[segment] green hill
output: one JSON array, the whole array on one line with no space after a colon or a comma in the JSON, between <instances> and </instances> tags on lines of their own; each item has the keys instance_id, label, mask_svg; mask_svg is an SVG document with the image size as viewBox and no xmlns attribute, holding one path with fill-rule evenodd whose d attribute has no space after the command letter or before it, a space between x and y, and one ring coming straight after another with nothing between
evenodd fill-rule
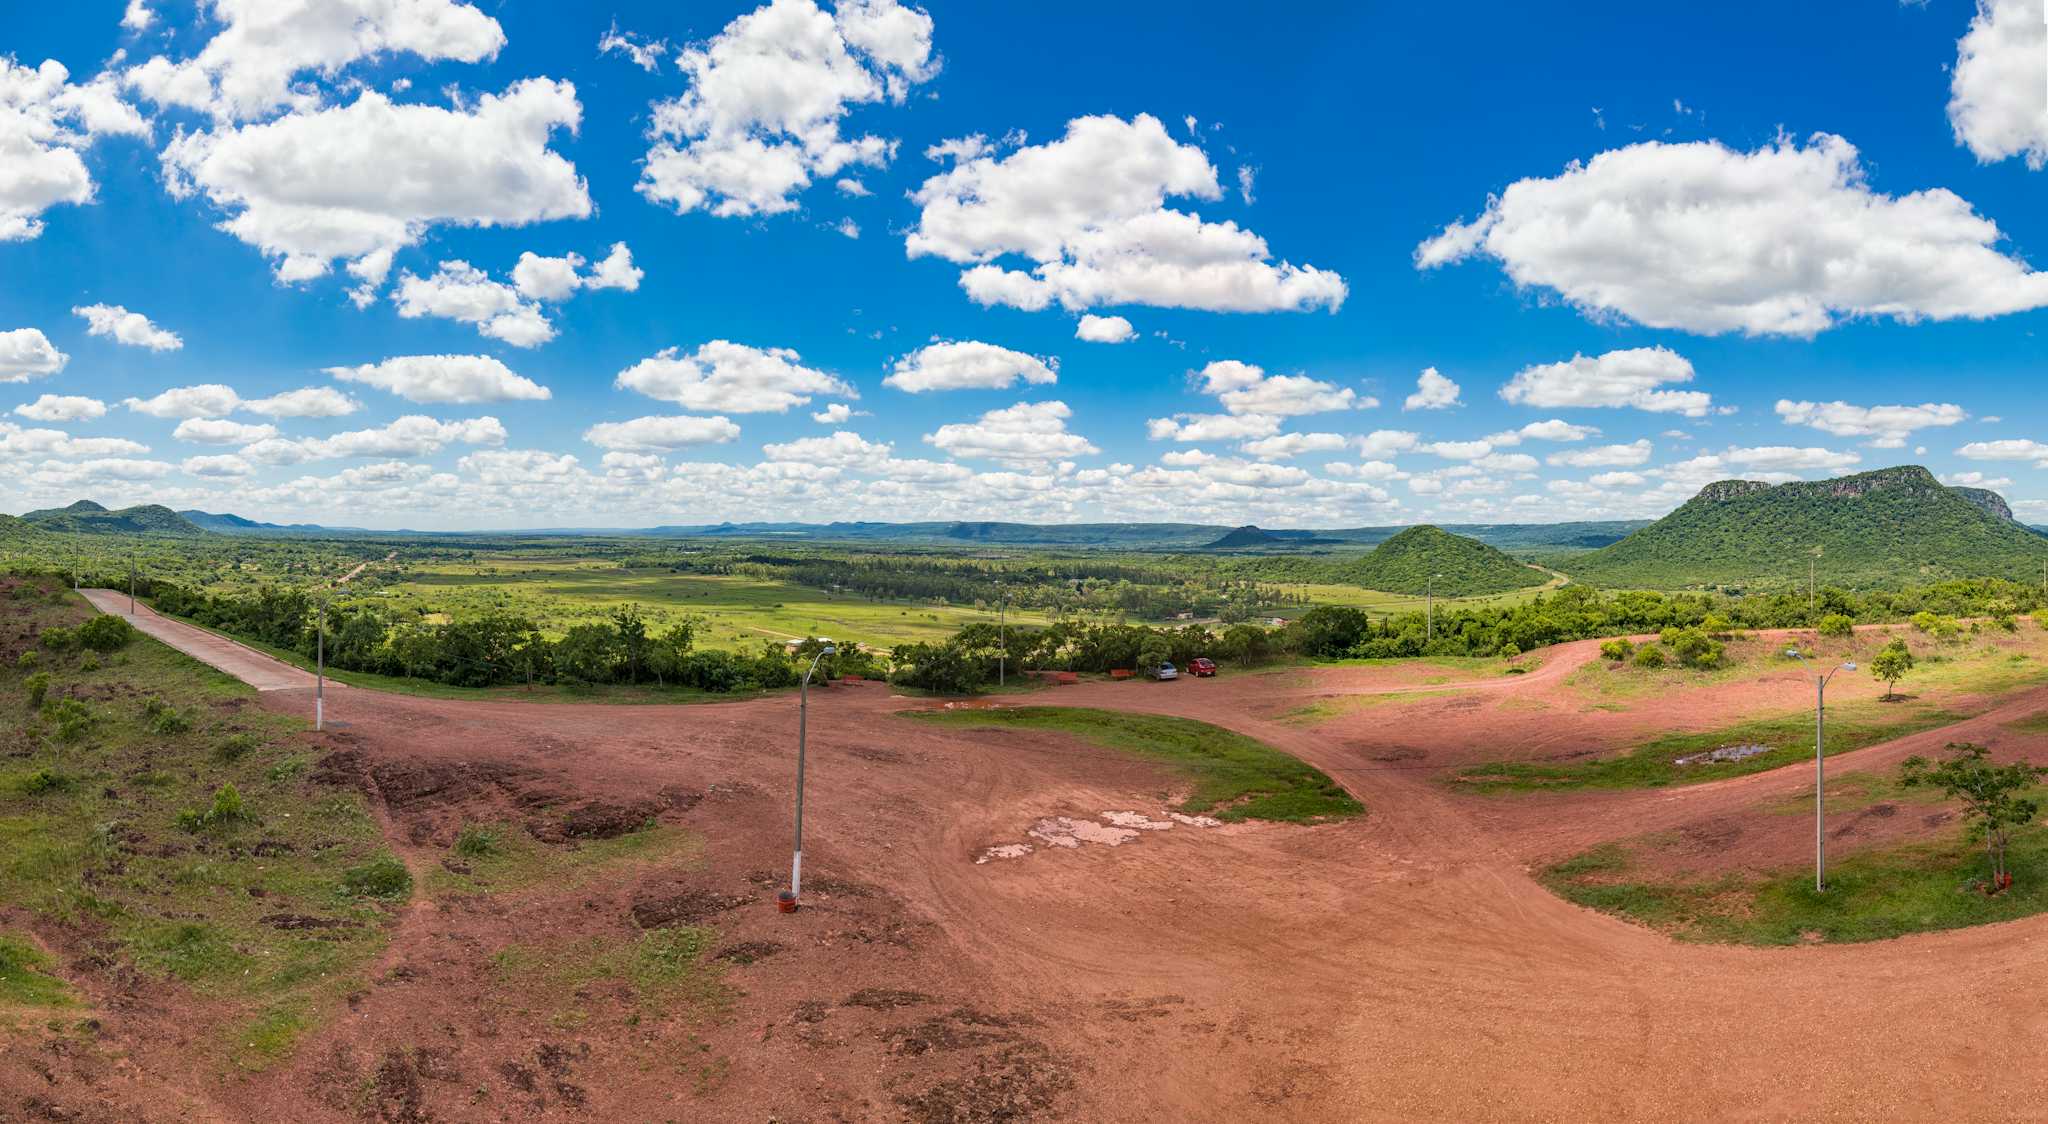
<instances>
[{"instance_id":1,"label":"green hill","mask_svg":"<svg viewBox=\"0 0 2048 1124\"><path fill-rule=\"evenodd\" d=\"M1822 581L1855 588L1891 587L1959 577L1997 576L2039 581L2048 540L2013 521L2002 497L1988 491L1944 487L1922 466L1900 466L1824 481L1801 481L1777 485L1735 480L1714 483L1666 517L1611 546L1576 557L1566 567L1576 581L1608 586L1668 589L1705 587L1799 586L1805 584L1812 560Z\"/></svg>"},{"instance_id":2,"label":"green hill","mask_svg":"<svg viewBox=\"0 0 2048 1124\"><path fill-rule=\"evenodd\" d=\"M1547 576L1476 540L1455 535L1428 524L1408 528L1381 543L1370 553L1336 567L1336 580L1374 590L1407 594L1423 594L1431 575L1437 575L1433 590L1444 597L1498 593L1546 583Z\"/></svg>"},{"instance_id":3,"label":"green hill","mask_svg":"<svg viewBox=\"0 0 2048 1124\"><path fill-rule=\"evenodd\" d=\"M41 530L64 533L97 534L146 534L196 536L205 533L203 529L169 508L158 505L142 505L111 511L89 500L82 500L63 508L32 511L21 517L22 521Z\"/></svg>"}]
</instances>

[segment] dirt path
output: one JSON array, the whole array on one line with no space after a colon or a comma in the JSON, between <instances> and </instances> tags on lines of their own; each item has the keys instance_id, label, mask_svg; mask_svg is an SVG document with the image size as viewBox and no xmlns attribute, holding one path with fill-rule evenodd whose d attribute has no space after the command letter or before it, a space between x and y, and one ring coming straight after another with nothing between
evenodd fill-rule
<instances>
[{"instance_id":1,"label":"dirt path","mask_svg":"<svg viewBox=\"0 0 2048 1124\"><path fill-rule=\"evenodd\" d=\"M1598 641L1551 648L1529 675L1394 690L1456 696L1401 705L1479 706L1461 725L1368 713L1311 728L1276 720L1291 701L1373 690L1374 669L1331 669L1161 684L1088 684L1010 700L1187 715L1259 738L1328 770L1369 806L1368 818L1313 829L1274 825L1158 831L1119 847L1046 848L1017 861L976 864L975 856L1045 816L1164 811L1176 782L1146 761L1031 730L960 730L904 720L896 712L924 705L871 684L813 691L805 866L866 889L859 898L780 916L761 891L719 925L791 951L750 969L732 1018L703 1033L732 1064L722 1086L687 1098L672 1071L598 1034L582 1085L590 1119L904 1119L903 1090L951 1072L950 1098L1047 1096L1040 1118L1182 1121L1900 1119L2035 1119L2048 1099L2048 1011L2034 987L2048 958L2048 918L1864 945L1762 950L1687 945L1558 900L1529 877L1532 862L1811 783L1800 766L1684 789L1475 801L1438 784L1437 760L1509 755L1565 723L1517 706L1554 703L1567 676L1597 655ZM447 701L356 690L329 701L350 745L372 762L493 768L573 786L579 797L630 800L678 787L709 794L682 821L707 836L712 871L776 869L785 864L796 709L789 698L686 707ZM420 981L377 990L282 1080L245 1082L233 1096L254 1116L340 1121L292 1092L327 1050L349 1043L455 1049L457 1061L503 1047L500 1028L474 1029L461 974L520 929L606 919L624 888L532 918L446 910L408 917L402 946ZM1875 768L1954 736L1977 736L2048 704L2048 687L2018 693L1966 722L1833 758L1832 774ZM888 1017L833 1003L856 987L913 987L930 1003ZM983 1012L976 1032L1012 1036L978 1054L929 1029L951 1003ZM435 1120L529 1119L447 1094ZM1018 1051L1040 1050L1041 1069L986 1069ZM305 694L273 693L267 706L309 713ZM448 830L410 807L397 820Z\"/></svg>"},{"instance_id":2,"label":"dirt path","mask_svg":"<svg viewBox=\"0 0 2048 1124\"><path fill-rule=\"evenodd\" d=\"M161 615L137 601L132 616L129 611L130 597L125 593L104 589L83 589L81 593L99 612L126 617L135 628L162 642L240 680L263 692L313 689L316 676L215 633ZM330 680L329 689L339 686Z\"/></svg>"}]
</instances>

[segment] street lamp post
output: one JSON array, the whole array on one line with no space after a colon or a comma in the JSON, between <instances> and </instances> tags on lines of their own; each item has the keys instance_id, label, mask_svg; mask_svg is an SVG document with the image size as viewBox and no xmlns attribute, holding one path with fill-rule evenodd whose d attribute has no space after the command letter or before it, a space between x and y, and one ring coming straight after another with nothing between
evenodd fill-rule
<instances>
[{"instance_id":1,"label":"street lamp post","mask_svg":"<svg viewBox=\"0 0 2048 1124\"><path fill-rule=\"evenodd\" d=\"M324 732L324 638L328 601L328 593L323 590L317 619L316 634L316 732Z\"/></svg>"},{"instance_id":2,"label":"street lamp post","mask_svg":"<svg viewBox=\"0 0 2048 1124\"><path fill-rule=\"evenodd\" d=\"M1815 674L1816 696L1815 770L1816 782L1815 807L1815 889L1817 893L1825 892L1824 779L1824 734L1825 688L1834 675L1843 670L1856 671L1857 665L1853 662L1846 662L1826 672ZM1800 661L1802 665L1811 666L1805 655L1795 648L1786 650L1787 655Z\"/></svg>"},{"instance_id":3,"label":"street lamp post","mask_svg":"<svg viewBox=\"0 0 2048 1124\"><path fill-rule=\"evenodd\" d=\"M130 602L128 616L133 619L136 614L136 564L131 560L130 579Z\"/></svg>"},{"instance_id":4,"label":"street lamp post","mask_svg":"<svg viewBox=\"0 0 2048 1124\"><path fill-rule=\"evenodd\" d=\"M1426 620L1426 642L1433 641L1433 582L1441 574L1430 574L1426 580L1426 595L1427 599Z\"/></svg>"},{"instance_id":5,"label":"street lamp post","mask_svg":"<svg viewBox=\"0 0 2048 1124\"><path fill-rule=\"evenodd\" d=\"M790 890L782 903L788 909L794 909L800 895L807 724L808 685L820 662L826 656L836 655L836 646L827 644L820 648L803 675L800 687L799 734L794 824L794 844Z\"/></svg>"}]
</instances>

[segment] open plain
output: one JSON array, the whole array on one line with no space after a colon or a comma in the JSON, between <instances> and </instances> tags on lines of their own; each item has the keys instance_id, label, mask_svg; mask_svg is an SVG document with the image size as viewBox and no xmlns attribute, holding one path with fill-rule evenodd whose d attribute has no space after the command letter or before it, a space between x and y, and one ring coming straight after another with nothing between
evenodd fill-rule
<instances>
[{"instance_id":1,"label":"open plain","mask_svg":"<svg viewBox=\"0 0 2048 1124\"><path fill-rule=\"evenodd\" d=\"M1878 943L1747 949L1692 943L1563 901L1537 880L1544 864L1620 839L1671 831L1767 865L1799 863L1802 820L1771 813L1771 803L1812 793L1810 763L1702 783L1629 790L1468 792L1458 778L1473 761L1616 752L1653 730L1707 726L1717 714L1792 711L1807 697L1797 671L1750 659L1735 672L1632 697L1588 642L1524 656L1525 674L1441 669L1427 683L1379 666L1292 669L1175 683L1085 683L997 701L1187 716L1256 738L1321 768L1367 806L1366 816L1312 826L1169 819L1186 782L1167 767L1065 735L917 721L904 713L948 705L854 682L812 692L804 907L782 915L772 901L786 874L796 706L787 696L716 705L644 706L459 702L349 689L329 697L330 732L301 735L325 782L358 789L419 886L364 978L280 1065L248 1072L221 1061L230 1004L171 1005L148 980L81 974L97 1024L90 1042L17 1030L0 1062L3 1095L54 1120L492 1120L543 1112L622 1120L1358 1119L1927 1117L2022 1118L2042 1094L2048 1017L2026 988L2048 933L2041 918ZM538 825L549 808L586 827L540 847L589 848L617 822L654 821L688 843L611 854L574 876L491 885L450 851L466 824ZM2048 708L2048 676L2020 675L1995 697L1955 693L1955 721L1834 757L1832 776L1851 781L1958 737L2041 758L2048 745L2010 726ZM623 983L567 966L678 918L715 934L716 993L648 1006ZM1147 821L1160 829L1101 832L1116 844L1053 845L1031 829L1056 817L1097 825ZM2040 633L1987 643L1976 659L2036 664ZM310 693L276 689L253 704L307 719ZM1842 852L1894 840L1843 821ZM1336 698L1378 703L1306 720L1303 709ZM208 641L174 624L154 633L204 655ZM75 934L40 930L62 960ZM989 848L1036 841L1009 859ZM1843 701L1882 689L1857 680Z\"/></svg>"}]
</instances>

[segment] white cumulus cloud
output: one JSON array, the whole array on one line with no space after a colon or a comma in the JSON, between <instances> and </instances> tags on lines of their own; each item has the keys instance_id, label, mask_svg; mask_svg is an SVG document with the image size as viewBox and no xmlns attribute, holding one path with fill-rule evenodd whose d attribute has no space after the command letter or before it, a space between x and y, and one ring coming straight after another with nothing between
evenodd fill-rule
<instances>
[{"instance_id":1,"label":"white cumulus cloud","mask_svg":"<svg viewBox=\"0 0 2048 1124\"><path fill-rule=\"evenodd\" d=\"M906 242L910 257L935 256L965 267L960 285L977 302L1037 310L1056 302L1074 312L1103 305L1130 304L1226 311L1338 308L1348 290L1336 273L1272 260L1265 240L1231 221L1212 223L1164 204L1169 195L1221 200L1215 168L1199 147L1175 142L1156 118L1142 114L1128 121L1110 115L1075 118L1061 139L998 156L985 142L934 150L955 159L954 167L927 180L912 197L923 209ZM1033 263L1028 272L997 264L1012 255Z\"/></svg>"},{"instance_id":2,"label":"white cumulus cloud","mask_svg":"<svg viewBox=\"0 0 2048 1124\"><path fill-rule=\"evenodd\" d=\"M378 363L326 368L326 373L339 380L376 387L413 402L467 404L516 400L547 400L552 397L551 390L515 373L494 357L470 355L421 355L390 358Z\"/></svg>"},{"instance_id":3,"label":"white cumulus cloud","mask_svg":"<svg viewBox=\"0 0 2048 1124\"><path fill-rule=\"evenodd\" d=\"M1135 331L1130 321L1123 316L1086 314L1079 319L1074 337L1089 342L1113 344L1123 343L1134 337Z\"/></svg>"},{"instance_id":4,"label":"white cumulus cloud","mask_svg":"<svg viewBox=\"0 0 2048 1124\"><path fill-rule=\"evenodd\" d=\"M20 328L0 332L0 383L22 383L62 371L70 357L57 349L38 328Z\"/></svg>"},{"instance_id":5,"label":"white cumulus cloud","mask_svg":"<svg viewBox=\"0 0 2048 1124\"><path fill-rule=\"evenodd\" d=\"M1518 286L1551 289L1590 314L1707 334L1812 336L1850 318L1932 319L1985 318L2048 305L2048 277L1998 249L2003 233L1956 194L1938 187L1895 197L1872 190L1856 148L1841 137L1819 133L1805 146L1784 138L1749 153L1712 142L1635 144L1569 166L1557 177L1513 182L1474 222L1453 224L1416 249L1415 264L1425 270L1480 255L1496 258Z\"/></svg>"},{"instance_id":6,"label":"white cumulus cloud","mask_svg":"<svg viewBox=\"0 0 2048 1124\"><path fill-rule=\"evenodd\" d=\"M1417 390L1404 399L1403 410L1432 409L1443 409L1458 405L1461 391L1460 386L1433 367L1423 369L1418 378Z\"/></svg>"},{"instance_id":7,"label":"white cumulus cloud","mask_svg":"<svg viewBox=\"0 0 2048 1124\"><path fill-rule=\"evenodd\" d=\"M713 410L737 413L781 413L809 403L815 394L857 398L854 388L836 376L801 365L799 353L787 348L759 348L715 339L686 356L673 346L619 373L614 385L694 410Z\"/></svg>"},{"instance_id":8,"label":"white cumulus cloud","mask_svg":"<svg viewBox=\"0 0 2048 1124\"><path fill-rule=\"evenodd\" d=\"M150 128L133 108L121 100L111 78L105 75L82 86L70 83L68 69L51 59L34 68L17 65L11 57L0 55L0 242L38 238L43 229L42 213L59 204L81 205L93 201L96 186L80 154L98 138L111 135L149 136Z\"/></svg>"},{"instance_id":9,"label":"white cumulus cloud","mask_svg":"<svg viewBox=\"0 0 2048 1124\"><path fill-rule=\"evenodd\" d=\"M847 0L829 14L810 0L776 0L737 18L708 41L680 49L673 60L690 85L681 95L652 104L651 145L637 189L647 198L685 212L701 208L726 218L792 211L814 177L831 177L854 165L882 166L893 156L897 142L870 134L843 136L840 127L854 105L883 101L903 102L910 86L931 78L938 66L931 49L932 19L921 10L888 0Z\"/></svg>"},{"instance_id":10,"label":"white cumulus cloud","mask_svg":"<svg viewBox=\"0 0 2048 1124\"><path fill-rule=\"evenodd\" d=\"M96 304L74 307L71 312L87 320L89 335L111 338L123 345L142 347L158 352L178 350L184 345L179 336L156 325L146 316L117 305Z\"/></svg>"},{"instance_id":11,"label":"white cumulus cloud","mask_svg":"<svg viewBox=\"0 0 2048 1124\"><path fill-rule=\"evenodd\" d=\"M38 421L59 423L94 420L105 416L107 412L106 404L90 397L43 394L35 402L15 406L12 413Z\"/></svg>"},{"instance_id":12,"label":"white cumulus cloud","mask_svg":"<svg viewBox=\"0 0 2048 1124\"><path fill-rule=\"evenodd\" d=\"M2048 90L2048 24L2044 24L2044 0L1978 0L1976 14L1957 46L1957 60L1951 72L1951 96L1947 112L1958 143L1965 144L1979 160L1987 163L2022 155L2030 169L2039 170L2048 165L2048 104L2044 104L2044 90Z\"/></svg>"},{"instance_id":13,"label":"white cumulus cloud","mask_svg":"<svg viewBox=\"0 0 2048 1124\"><path fill-rule=\"evenodd\" d=\"M1913 432L1920 429L1952 426L1968 419L1969 415L1962 407L1952 404L1895 405L1863 407L1840 401L1822 402L1779 400L1775 406L1776 413L1788 424L1807 426L1836 436L1871 437L1871 446L1879 448L1902 448Z\"/></svg>"},{"instance_id":14,"label":"white cumulus cloud","mask_svg":"<svg viewBox=\"0 0 2048 1124\"><path fill-rule=\"evenodd\" d=\"M884 384L910 393L940 390L973 389L1005 389L1020 382L1043 385L1057 382L1058 359L1040 357L978 341L941 341L924 347L896 361Z\"/></svg>"},{"instance_id":15,"label":"white cumulus cloud","mask_svg":"<svg viewBox=\"0 0 2048 1124\"><path fill-rule=\"evenodd\" d=\"M1059 461L1100 451L1088 439L1065 429L1072 412L1065 403L1055 400L1036 403L1025 403L984 413L976 422L947 424L923 438L926 442L956 457L1023 465Z\"/></svg>"},{"instance_id":16,"label":"white cumulus cloud","mask_svg":"<svg viewBox=\"0 0 2048 1124\"><path fill-rule=\"evenodd\" d=\"M585 441L603 448L624 452L659 452L695 446L731 442L739 436L741 427L722 416L701 417L685 416L649 416L622 422L596 424L584 433Z\"/></svg>"},{"instance_id":17,"label":"white cumulus cloud","mask_svg":"<svg viewBox=\"0 0 2048 1124\"><path fill-rule=\"evenodd\" d=\"M222 418L239 408L242 400L232 388L219 384L203 384L169 389L147 399L132 397L125 399L123 404L131 411L165 419Z\"/></svg>"},{"instance_id":18,"label":"white cumulus cloud","mask_svg":"<svg viewBox=\"0 0 2048 1124\"><path fill-rule=\"evenodd\" d=\"M278 437L279 432L275 426L264 424L250 424L215 418L187 418L177 426L173 434L176 439L199 444L234 445L245 445Z\"/></svg>"},{"instance_id":19,"label":"white cumulus cloud","mask_svg":"<svg viewBox=\"0 0 2048 1124\"><path fill-rule=\"evenodd\" d=\"M1663 346L1610 351L1594 358L1576 354L1568 361L1530 366L1517 373L1499 392L1502 399L1515 404L1544 408L1581 407L1633 408L1651 412L1678 413L1692 418L1706 415L1712 407L1711 396L1705 392L1665 389L1671 384L1692 382L1695 373L1690 361Z\"/></svg>"}]
</instances>

